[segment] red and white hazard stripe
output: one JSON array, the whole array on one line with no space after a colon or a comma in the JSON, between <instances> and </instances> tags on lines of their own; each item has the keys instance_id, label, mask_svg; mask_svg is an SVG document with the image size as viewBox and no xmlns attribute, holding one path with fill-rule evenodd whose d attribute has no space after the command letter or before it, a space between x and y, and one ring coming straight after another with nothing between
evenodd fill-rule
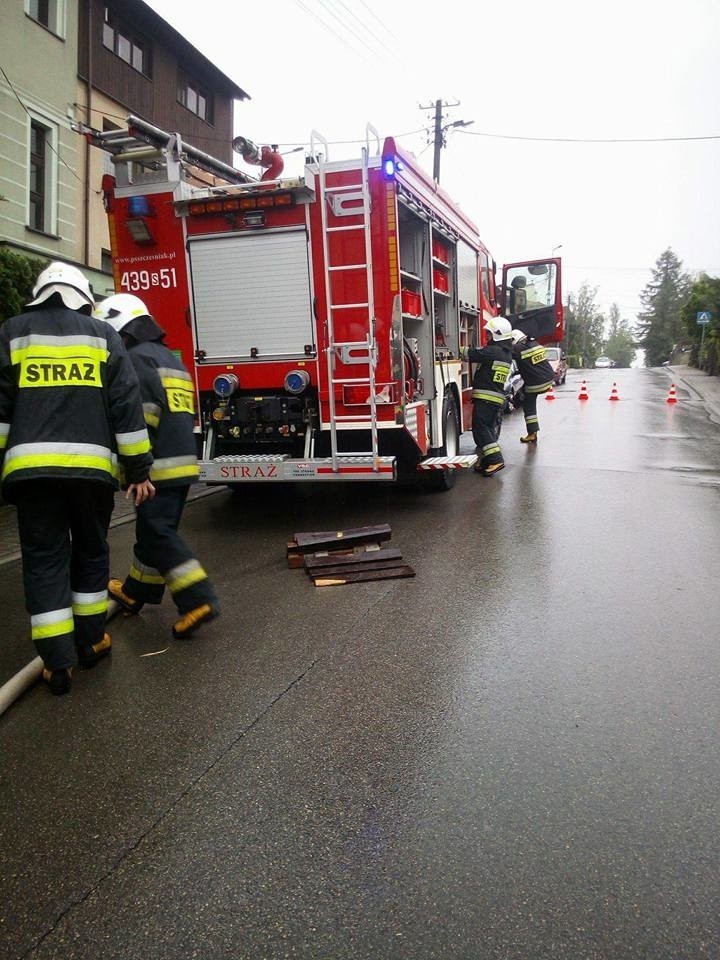
<instances>
[{"instance_id":1,"label":"red and white hazard stripe","mask_svg":"<svg viewBox=\"0 0 720 960\"><path fill-rule=\"evenodd\" d=\"M423 460L417 466L418 471L435 470L445 470L466 469L473 466L477 461L477 454L452 457L434 457Z\"/></svg>"}]
</instances>

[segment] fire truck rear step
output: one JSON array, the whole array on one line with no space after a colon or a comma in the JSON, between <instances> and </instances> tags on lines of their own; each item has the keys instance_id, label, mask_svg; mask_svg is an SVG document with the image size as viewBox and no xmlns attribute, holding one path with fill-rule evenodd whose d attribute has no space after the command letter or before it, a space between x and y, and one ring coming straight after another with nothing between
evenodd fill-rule
<instances>
[{"instance_id":1,"label":"fire truck rear step","mask_svg":"<svg viewBox=\"0 0 720 960\"><path fill-rule=\"evenodd\" d=\"M396 457L369 456L364 452L360 454L342 453L335 457L298 459L285 454L251 455L223 455L213 459L200 461L199 482L227 484L250 482L289 482L337 480L364 481L391 481L397 478Z\"/></svg>"},{"instance_id":2,"label":"fire truck rear step","mask_svg":"<svg viewBox=\"0 0 720 960\"><path fill-rule=\"evenodd\" d=\"M472 467L477 462L478 458L477 454L461 455L453 457L434 457L428 458L418 463L417 468L420 471L466 469Z\"/></svg>"}]
</instances>

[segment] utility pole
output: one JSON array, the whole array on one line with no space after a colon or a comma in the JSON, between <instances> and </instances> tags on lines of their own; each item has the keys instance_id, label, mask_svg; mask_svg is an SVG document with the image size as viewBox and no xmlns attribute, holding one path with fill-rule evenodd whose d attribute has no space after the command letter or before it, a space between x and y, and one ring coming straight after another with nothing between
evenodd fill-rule
<instances>
[{"instance_id":1,"label":"utility pole","mask_svg":"<svg viewBox=\"0 0 720 960\"><path fill-rule=\"evenodd\" d=\"M434 116L434 146L433 179L439 183L440 177L440 163L441 149L447 145L445 133L450 129L469 126L473 121L456 121L452 123L443 124L443 107L453 107L459 105L459 101L451 103L439 99L434 102L435 115ZM429 104L425 106L419 105L421 110L429 110L433 108L433 104Z\"/></svg>"}]
</instances>

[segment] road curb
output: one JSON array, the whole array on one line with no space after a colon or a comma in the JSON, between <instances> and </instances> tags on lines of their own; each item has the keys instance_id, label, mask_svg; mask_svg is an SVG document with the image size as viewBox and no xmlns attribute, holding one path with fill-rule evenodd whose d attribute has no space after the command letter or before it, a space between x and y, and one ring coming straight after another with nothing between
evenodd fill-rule
<instances>
[{"instance_id":1,"label":"road curb","mask_svg":"<svg viewBox=\"0 0 720 960\"><path fill-rule=\"evenodd\" d=\"M709 412L712 422L720 427L720 399L711 398L697 386L696 380L701 380L701 376L693 377L684 377L682 371L683 367L667 367L666 369L671 378L671 382L679 383L693 395L699 399L705 405ZM720 390L720 384L716 384L718 390Z\"/></svg>"}]
</instances>

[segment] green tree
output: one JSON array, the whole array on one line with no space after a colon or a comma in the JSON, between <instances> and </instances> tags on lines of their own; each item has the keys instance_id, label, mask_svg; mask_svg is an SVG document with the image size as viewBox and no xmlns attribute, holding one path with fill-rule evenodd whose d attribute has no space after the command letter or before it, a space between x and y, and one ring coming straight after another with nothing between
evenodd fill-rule
<instances>
[{"instance_id":1,"label":"green tree","mask_svg":"<svg viewBox=\"0 0 720 960\"><path fill-rule=\"evenodd\" d=\"M688 275L682 272L682 262L669 247L660 256L656 262L652 278L639 296L644 309L639 315L636 332L639 344L645 349L645 366L657 366L670 358L675 347L682 338L685 329L681 316L681 309L687 297L690 283Z\"/></svg>"},{"instance_id":2,"label":"green tree","mask_svg":"<svg viewBox=\"0 0 720 960\"><path fill-rule=\"evenodd\" d=\"M5 248L0 248L0 324L6 319L21 312L24 306L31 298L31 293L37 276L48 262L15 253Z\"/></svg>"},{"instance_id":3,"label":"green tree","mask_svg":"<svg viewBox=\"0 0 720 960\"><path fill-rule=\"evenodd\" d=\"M681 310L681 315L688 338L692 342L691 363L712 374L717 374L720 369L720 278L714 278L702 273L691 285L686 301ZM702 335L702 328L697 322L697 312L708 311L712 314L711 322L705 328L704 339ZM703 343L703 357L699 356L701 340Z\"/></svg>"},{"instance_id":4,"label":"green tree","mask_svg":"<svg viewBox=\"0 0 720 960\"><path fill-rule=\"evenodd\" d=\"M592 366L596 358L601 354L604 328L604 317L595 301L597 289L584 282L576 293L569 294L565 312L566 334L566 352L568 365L574 367L585 367Z\"/></svg>"},{"instance_id":5,"label":"green tree","mask_svg":"<svg viewBox=\"0 0 720 960\"><path fill-rule=\"evenodd\" d=\"M629 367L632 363L636 353L636 347L629 321L622 319L618 305L614 303L610 307L609 320L609 335L604 347L604 354L614 360L617 367Z\"/></svg>"}]
</instances>

